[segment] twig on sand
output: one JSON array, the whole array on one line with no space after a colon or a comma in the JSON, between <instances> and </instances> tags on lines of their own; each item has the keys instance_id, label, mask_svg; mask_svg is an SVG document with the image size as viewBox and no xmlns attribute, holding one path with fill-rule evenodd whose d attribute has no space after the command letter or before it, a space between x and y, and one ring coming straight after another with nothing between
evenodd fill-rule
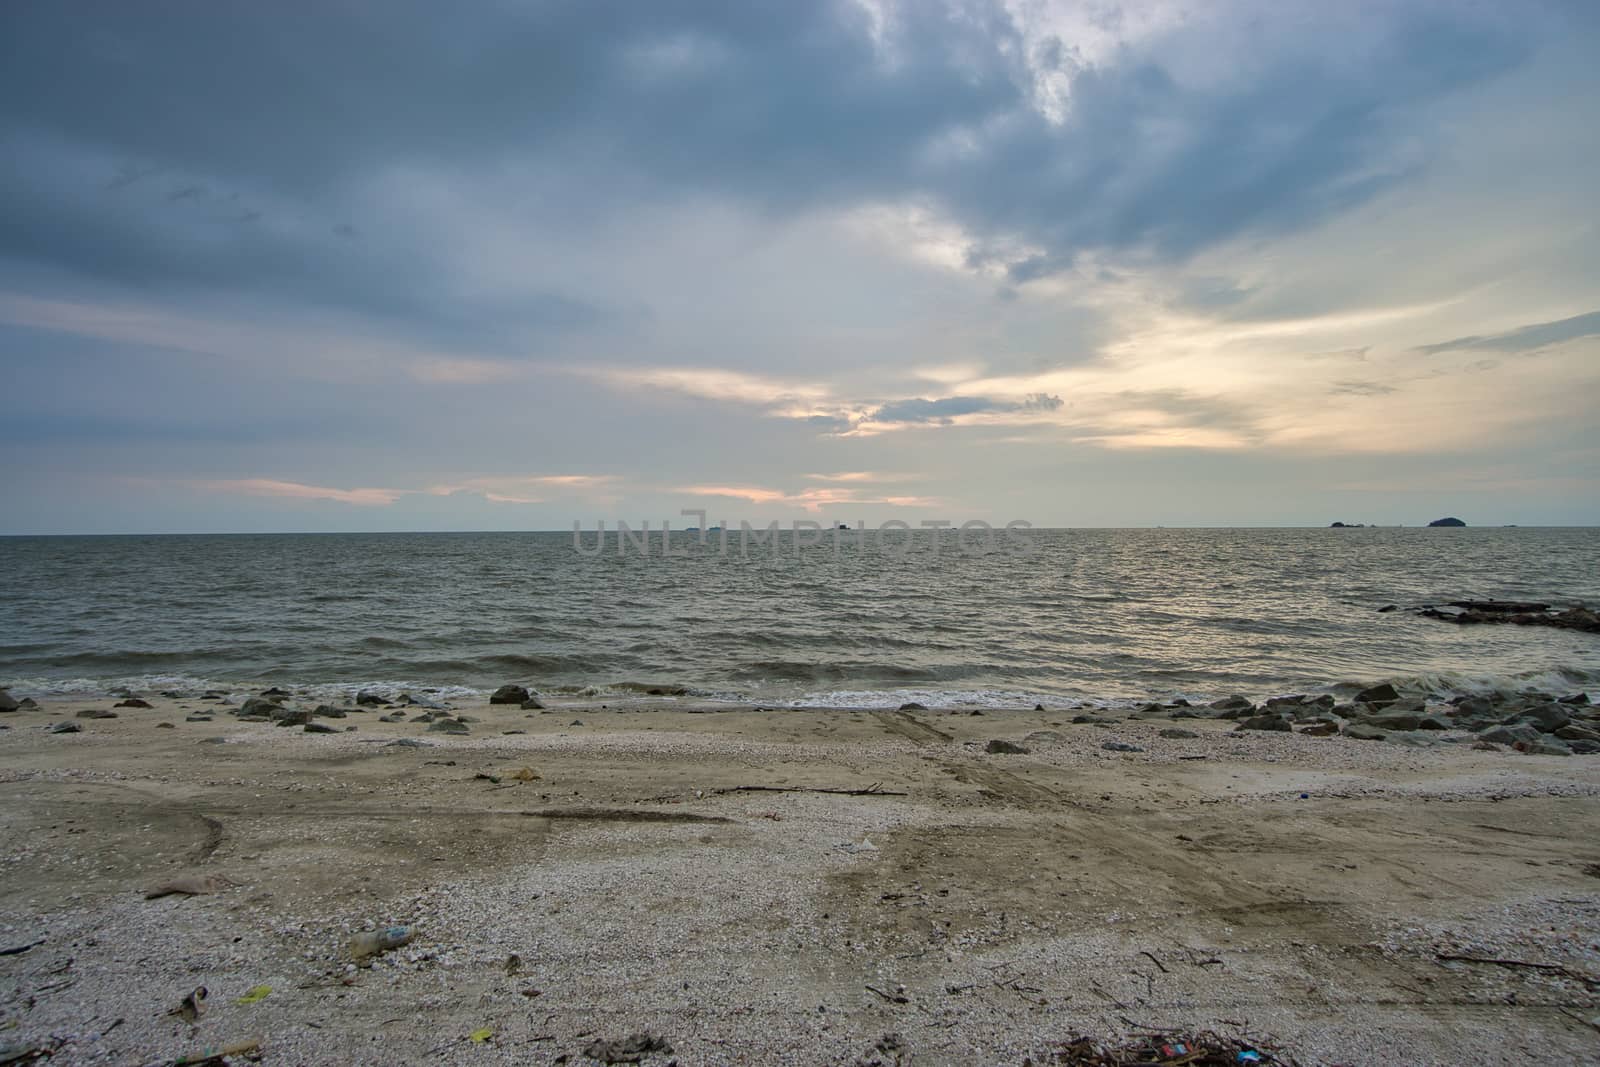
<instances>
[{"instance_id":1,"label":"twig on sand","mask_svg":"<svg viewBox=\"0 0 1600 1067\"><path fill-rule=\"evenodd\" d=\"M9 956L22 954L27 952L41 944L45 943L45 939L41 938L33 942L25 944L0 948L0 956Z\"/></svg>"},{"instance_id":2,"label":"twig on sand","mask_svg":"<svg viewBox=\"0 0 1600 1067\"><path fill-rule=\"evenodd\" d=\"M712 790L716 794L725 794L733 792L800 792L855 796L908 796L906 792L884 790L878 783L863 789L847 789L816 787L784 787L757 785L746 785Z\"/></svg>"},{"instance_id":3,"label":"twig on sand","mask_svg":"<svg viewBox=\"0 0 1600 1067\"><path fill-rule=\"evenodd\" d=\"M1148 951L1141 950L1139 954L1149 958L1163 974L1171 973L1167 969L1157 957Z\"/></svg>"},{"instance_id":4,"label":"twig on sand","mask_svg":"<svg viewBox=\"0 0 1600 1067\"><path fill-rule=\"evenodd\" d=\"M886 1001L898 1004L906 1004L910 1002L908 998L901 994L889 994L871 985L867 985L864 987Z\"/></svg>"},{"instance_id":5,"label":"twig on sand","mask_svg":"<svg viewBox=\"0 0 1600 1067\"><path fill-rule=\"evenodd\" d=\"M1592 985L1598 982L1596 978L1572 970L1562 965L1503 958L1484 957L1456 954L1437 954L1436 959L1440 961L1454 961L1495 965L1511 968L1533 969L1555 973Z\"/></svg>"}]
</instances>

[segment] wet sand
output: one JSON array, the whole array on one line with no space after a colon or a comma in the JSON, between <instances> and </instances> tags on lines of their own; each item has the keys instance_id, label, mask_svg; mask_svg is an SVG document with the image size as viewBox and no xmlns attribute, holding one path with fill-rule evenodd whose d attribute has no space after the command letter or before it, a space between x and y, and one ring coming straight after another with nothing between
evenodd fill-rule
<instances>
[{"instance_id":1,"label":"wet sand","mask_svg":"<svg viewBox=\"0 0 1600 1067\"><path fill-rule=\"evenodd\" d=\"M1270 1039L1303 1064L1592 1062L1600 1058L1600 756L1554 757L1253 732L1217 720L1073 725L1063 710L985 713L697 708L673 700L550 709L457 703L474 721L465 737L429 732L425 723L378 723L379 708L327 721L335 735L239 721L215 705L150 697L154 709L117 709L117 719L75 719L115 701L57 701L0 718L0 950L36 946L0 957L0 1047L53 1049L55 1063L145 1063L256 1038L265 1064L583 1063L591 1042L650 1031L673 1047L646 1064L1042 1063L1073 1032L1107 1036L1150 1028L1212 1029ZM342 951L355 931L394 924L415 926L414 941L364 967ZM145 891L182 875L220 875L232 885L212 894L145 899ZM210 992L194 1025L167 1013L199 985ZM986 754L992 738L1025 744L1027 754ZM1198 733L1193 740L1158 736L1173 725ZM261 984L272 992L253 1004L236 1001Z\"/></svg>"}]
</instances>

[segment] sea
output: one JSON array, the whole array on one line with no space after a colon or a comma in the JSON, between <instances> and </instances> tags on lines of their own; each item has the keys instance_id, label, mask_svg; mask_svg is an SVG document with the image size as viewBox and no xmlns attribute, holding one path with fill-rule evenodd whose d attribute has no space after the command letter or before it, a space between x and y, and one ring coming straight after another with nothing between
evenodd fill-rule
<instances>
[{"instance_id":1,"label":"sea","mask_svg":"<svg viewBox=\"0 0 1600 1067\"><path fill-rule=\"evenodd\" d=\"M986 538L954 530L789 530L763 541L740 530L681 531L640 541L589 526L582 532L539 532L0 537L0 682L16 696L291 686L340 700L361 689L465 697L514 681L545 693L804 707L1026 707L1077 702L1114 706L1160 699L1348 691L1383 680L1444 695L1495 690L1600 693L1600 635L1544 628L1454 625L1416 615L1420 606L1489 598L1600 605L1600 528L1099 529L1023 530Z\"/></svg>"}]
</instances>

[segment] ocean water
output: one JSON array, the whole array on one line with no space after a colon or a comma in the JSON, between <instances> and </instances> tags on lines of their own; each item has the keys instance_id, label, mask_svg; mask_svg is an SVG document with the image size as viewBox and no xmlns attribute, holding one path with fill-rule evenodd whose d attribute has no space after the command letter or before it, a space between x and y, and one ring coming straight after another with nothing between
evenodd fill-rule
<instances>
[{"instance_id":1,"label":"ocean water","mask_svg":"<svg viewBox=\"0 0 1600 1067\"><path fill-rule=\"evenodd\" d=\"M1451 692L1534 687L1564 691L1600 689L1600 636L1542 628L1462 627L1379 609L1484 597L1600 604L1600 528L1373 529L1041 530L959 548L956 533L827 533L823 544L795 546L792 535L741 550L739 534L675 535L667 558L655 533L646 556L608 531L599 556L577 552L572 533L0 537L0 682L18 694L273 685L315 686L333 696L365 685L460 694L515 681L549 692L612 693L680 686L699 698L776 704L881 707L911 700L943 706L1019 704L1327 691L1389 679Z\"/></svg>"}]
</instances>

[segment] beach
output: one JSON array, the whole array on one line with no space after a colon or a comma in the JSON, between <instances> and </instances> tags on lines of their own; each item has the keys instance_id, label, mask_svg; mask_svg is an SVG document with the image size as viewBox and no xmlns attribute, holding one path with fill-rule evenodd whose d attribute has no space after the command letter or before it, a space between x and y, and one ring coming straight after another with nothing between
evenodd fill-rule
<instances>
[{"instance_id":1,"label":"beach","mask_svg":"<svg viewBox=\"0 0 1600 1067\"><path fill-rule=\"evenodd\" d=\"M117 698L49 697L0 717L2 1047L53 1052L54 1063L154 1063L255 1040L262 1063L594 1063L611 1054L657 1064L1045 1064L1076 1033L1108 1040L1157 1029L1241 1034L1303 1064L1585 1062L1600 1054L1600 757L1479 749L1459 730L1418 746L1249 728L1203 711L756 708L669 698L545 700L545 709L452 698L466 733L434 729L445 709L353 705L310 720L327 733L240 719L238 702L140 694L151 707L116 707ZM373 958L350 960L352 936L406 925L410 942ZM177 878L208 892L145 896ZM208 991L191 1023L178 1005L200 986Z\"/></svg>"}]
</instances>

